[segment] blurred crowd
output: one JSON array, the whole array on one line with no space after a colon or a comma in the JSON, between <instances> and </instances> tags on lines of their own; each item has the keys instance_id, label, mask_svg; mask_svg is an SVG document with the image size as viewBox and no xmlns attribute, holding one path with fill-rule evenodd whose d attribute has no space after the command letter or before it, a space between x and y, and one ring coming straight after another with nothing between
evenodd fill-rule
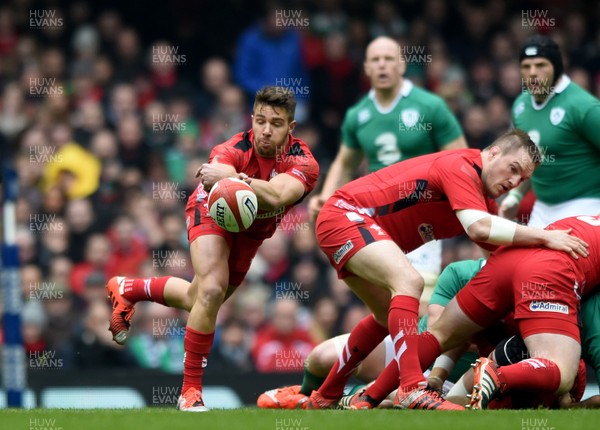
<instances>
[{"instance_id":1,"label":"blurred crowd","mask_svg":"<svg viewBox=\"0 0 600 430\"><path fill-rule=\"evenodd\" d=\"M184 206L197 183L194 172L206 160L213 146L250 127L251 104L256 90L267 83L291 87L298 100L296 135L310 146L325 173L337 151L344 112L369 89L361 68L365 47L375 36L388 35L399 41L409 61L406 78L442 96L458 117L470 147L483 148L510 126L510 103L523 91L518 68L518 47L527 36L538 31L550 34L561 46L569 77L596 96L600 95L600 3L576 1L489 1L293 0L278 3L225 0L218 2L172 1L152 8L147 26L117 3L109 8L83 1L51 2L12 0L0 5L0 145L18 173L19 187L16 215L23 298L23 335L28 353L56 352L65 367L137 366L182 372L184 313L152 303L138 303L128 347L117 347L108 331L110 308L103 285L114 275L141 277L173 275L191 280L193 271L187 248ZM283 219L276 234L261 247L245 283L220 311L216 338L210 361L211 368L269 371L298 371L312 346L329 337L348 331L368 312L335 275L320 251L303 205ZM477 250L463 239L444 243L444 264L477 255ZM154 24L164 11L163 28Z\"/></svg>"}]
</instances>

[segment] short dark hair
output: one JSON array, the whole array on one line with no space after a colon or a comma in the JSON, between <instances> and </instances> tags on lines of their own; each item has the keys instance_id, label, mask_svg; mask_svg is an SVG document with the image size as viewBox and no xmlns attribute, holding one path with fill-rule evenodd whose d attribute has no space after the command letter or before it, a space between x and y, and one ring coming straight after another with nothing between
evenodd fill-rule
<instances>
[{"instance_id":1,"label":"short dark hair","mask_svg":"<svg viewBox=\"0 0 600 430\"><path fill-rule=\"evenodd\" d=\"M542 159L541 154L537 146L531 139L528 133L521 129L513 128L508 131L499 137L487 147L483 150L488 150L495 146L499 147L501 149L503 154L518 150L519 148L523 147L530 156L532 161L536 166L540 164Z\"/></svg>"},{"instance_id":2,"label":"short dark hair","mask_svg":"<svg viewBox=\"0 0 600 430\"><path fill-rule=\"evenodd\" d=\"M296 104L295 94L288 88L277 86L268 86L262 88L256 93L253 111L256 109L257 105L262 104L270 106L274 108L283 108L287 111L288 121L291 122L294 120Z\"/></svg>"}]
</instances>

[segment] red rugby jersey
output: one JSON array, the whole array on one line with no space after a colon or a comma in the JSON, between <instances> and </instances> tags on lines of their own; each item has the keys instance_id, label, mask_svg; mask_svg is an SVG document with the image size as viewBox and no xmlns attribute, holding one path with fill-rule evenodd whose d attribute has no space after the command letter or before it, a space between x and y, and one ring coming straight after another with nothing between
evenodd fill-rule
<instances>
[{"instance_id":1,"label":"red rugby jersey","mask_svg":"<svg viewBox=\"0 0 600 430\"><path fill-rule=\"evenodd\" d=\"M254 138L253 131L249 130L235 135L224 143L215 146L211 152L209 159L210 162L218 155L218 162L233 166L238 173L246 173L249 177L267 181L279 174L287 174L299 180L305 188L305 192L302 198L296 202L274 211L267 211L259 207L256 219L248 231L243 233L255 238L264 238L269 237L274 233L277 224L290 209L314 189L319 175L319 166L306 144L301 140L290 135L288 142L284 148L273 158L265 158L256 153L253 142ZM201 183L189 199L194 199L198 203L206 199L207 193Z\"/></svg>"},{"instance_id":2,"label":"red rugby jersey","mask_svg":"<svg viewBox=\"0 0 600 430\"><path fill-rule=\"evenodd\" d=\"M343 208L370 216L388 233L404 252L410 252L429 240L454 237L466 233L453 211L464 209L474 209L497 214L497 203L485 195L481 178L482 163L480 149L460 149L440 152L412 158L392 165L358 179L347 184L334 193L331 199L334 205ZM496 249L493 245L479 244L488 249Z\"/></svg>"},{"instance_id":3,"label":"red rugby jersey","mask_svg":"<svg viewBox=\"0 0 600 430\"><path fill-rule=\"evenodd\" d=\"M564 252L557 252L557 257L568 259L571 263L575 271L578 284L575 292L580 296L584 296L590 294L593 290L597 292L600 286L600 216L584 215L566 218L556 221L545 228L563 230L572 229L570 234L580 238L588 243L589 256L585 258L580 256L577 260L573 259L570 255Z\"/></svg>"}]
</instances>

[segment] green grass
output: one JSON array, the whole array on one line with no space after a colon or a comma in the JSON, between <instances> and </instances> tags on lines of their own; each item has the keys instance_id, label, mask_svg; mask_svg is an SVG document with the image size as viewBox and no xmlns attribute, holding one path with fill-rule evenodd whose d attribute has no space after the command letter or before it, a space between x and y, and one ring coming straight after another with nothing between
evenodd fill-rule
<instances>
[{"instance_id":1,"label":"green grass","mask_svg":"<svg viewBox=\"0 0 600 430\"><path fill-rule=\"evenodd\" d=\"M425 429L442 430L460 429L479 430L541 430L600 429L600 410L549 411L545 410L446 412L385 410L365 411L277 411L248 408L232 410L213 410L207 413L182 413L173 409L157 408L131 410L62 410L58 409L0 410L0 428L8 430L26 429L31 430L200 430L218 429L229 430L346 430L359 429L378 430L382 429L407 430Z\"/></svg>"}]
</instances>

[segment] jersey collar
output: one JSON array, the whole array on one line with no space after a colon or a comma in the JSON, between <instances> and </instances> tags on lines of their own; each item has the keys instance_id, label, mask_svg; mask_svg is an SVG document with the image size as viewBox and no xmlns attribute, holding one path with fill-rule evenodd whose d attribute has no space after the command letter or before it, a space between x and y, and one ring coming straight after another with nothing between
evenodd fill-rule
<instances>
[{"instance_id":1,"label":"jersey collar","mask_svg":"<svg viewBox=\"0 0 600 430\"><path fill-rule=\"evenodd\" d=\"M562 93L568 86L571 82L570 78L565 74L563 74L558 85L555 87L553 92L545 99L543 103L539 104L536 102L533 96L531 96L531 100L532 106L535 110L542 110L556 94Z\"/></svg>"},{"instance_id":2,"label":"jersey collar","mask_svg":"<svg viewBox=\"0 0 600 430\"><path fill-rule=\"evenodd\" d=\"M392 111L398 104L402 97L407 97L410 93L414 86L414 84L409 80L403 77L403 82L398 94L388 108L384 108L380 105L375 96L375 90L371 89L368 94L368 96L372 101L374 105L378 112L382 114L386 114Z\"/></svg>"}]
</instances>

